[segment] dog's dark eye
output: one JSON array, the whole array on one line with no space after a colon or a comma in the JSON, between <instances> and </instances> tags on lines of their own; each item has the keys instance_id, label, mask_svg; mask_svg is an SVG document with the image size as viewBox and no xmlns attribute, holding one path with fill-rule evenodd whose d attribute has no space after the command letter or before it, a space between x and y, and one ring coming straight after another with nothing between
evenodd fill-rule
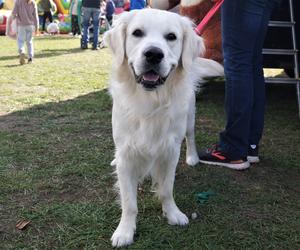
<instances>
[{"instance_id":1,"label":"dog's dark eye","mask_svg":"<svg viewBox=\"0 0 300 250\"><path fill-rule=\"evenodd\" d=\"M170 33L166 35L165 38L169 41L173 41L177 39L176 35L174 33Z\"/></svg>"},{"instance_id":2,"label":"dog's dark eye","mask_svg":"<svg viewBox=\"0 0 300 250\"><path fill-rule=\"evenodd\" d=\"M137 29L133 31L132 35L136 37L142 37L144 34L142 30L138 29Z\"/></svg>"}]
</instances>

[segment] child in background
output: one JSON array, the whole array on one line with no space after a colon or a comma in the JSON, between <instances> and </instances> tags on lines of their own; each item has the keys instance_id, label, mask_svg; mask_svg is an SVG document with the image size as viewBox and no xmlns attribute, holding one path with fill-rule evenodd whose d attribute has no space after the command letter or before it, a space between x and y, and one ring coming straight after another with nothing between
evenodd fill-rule
<instances>
[{"instance_id":1,"label":"child in background","mask_svg":"<svg viewBox=\"0 0 300 250\"><path fill-rule=\"evenodd\" d=\"M25 51L24 44L26 41L28 56L28 63L32 63L33 58L34 54L33 41L33 33L38 31L39 24L38 19L37 6L34 0L16 0L14 8L12 12L12 16L17 19L17 38L18 50L20 57L20 63L21 65L25 64Z\"/></svg>"},{"instance_id":2,"label":"child in background","mask_svg":"<svg viewBox=\"0 0 300 250\"><path fill-rule=\"evenodd\" d=\"M42 8L44 15L43 13L43 17L42 30L45 31L46 29L46 20L48 19L50 24L51 23L53 22L53 12L54 14L57 10L57 7L53 0L41 0L39 2L41 8Z\"/></svg>"},{"instance_id":3,"label":"child in background","mask_svg":"<svg viewBox=\"0 0 300 250\"><path fill-rule=\"evenodd\" d=\"M80 35L81 33L80 25L81 23L81 12L82 0L71 0L71 3L69 12L71 16L71 18L72 32L73 36Z\"/></svg>"}]
</instances>

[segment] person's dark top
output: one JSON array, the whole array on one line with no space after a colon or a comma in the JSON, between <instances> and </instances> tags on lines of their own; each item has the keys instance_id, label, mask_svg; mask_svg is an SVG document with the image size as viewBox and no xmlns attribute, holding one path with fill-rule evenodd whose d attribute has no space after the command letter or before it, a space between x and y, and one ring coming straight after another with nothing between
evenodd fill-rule
<instances>
[{"instance_id":1,"label":"person's dark top","mask_svg":"<svg viewBox=\"0 0 300 250\"><path fill-rule=\"evenodd\" d=\"M102 0L83 0L82 3L82 7L93 8L98 8L100 9L101 4Z\"/></svg>"}]
</instances>

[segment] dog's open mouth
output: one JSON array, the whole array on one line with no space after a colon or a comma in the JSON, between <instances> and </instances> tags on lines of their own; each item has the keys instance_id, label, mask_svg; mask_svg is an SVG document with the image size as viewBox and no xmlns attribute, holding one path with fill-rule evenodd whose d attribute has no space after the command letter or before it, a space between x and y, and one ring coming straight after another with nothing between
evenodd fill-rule
<instances>
[{"instance_id":1,"label":"dog's open mouth","mask_svg":"<svg viewBox=\"0 0 300 250\"><path fill-rule=\"evenodd\" d=\"M156 89L156 88L164 83L167 77L162 77L154 70L150 70L138 76L136 74L134 70L133 68L133 70L137 83L142 84L145 89L150 91Z\"/></svg>"},{"instance_id":2,"label":"dog's open mouth","mask_svg":"<svg viewBox=\"0 0 300 250\"><path fill-rule=\"evenodd\" d=\"M163 84L165 80L164 78L160 77L161 76L154 71L155 70L151 70L141 75L141 79L139 83L143 85L143 87L147 90L152 90Z\"/></svg>"}]
</instances>

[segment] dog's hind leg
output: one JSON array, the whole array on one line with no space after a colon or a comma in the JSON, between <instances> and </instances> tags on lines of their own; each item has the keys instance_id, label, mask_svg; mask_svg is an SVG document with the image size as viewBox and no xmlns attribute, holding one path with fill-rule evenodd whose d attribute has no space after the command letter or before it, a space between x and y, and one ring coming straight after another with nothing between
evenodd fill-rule
<instances>
[{"instance_id":1,"label":"dog's hind leg","mask_svg":"<svg viewBox=\"0 0 300 250\"><path fill-rule=\"evenodd\" d=\"M195 140L195 95L193 95L193 98L191 98L189 106L189 111L187 121L186 141L186 163L191 166L192 166L196 165L199 161L199 159L196 147Z\"/></svg>"},{"instance_id":2,"label":"dog's hind leg","mask_svg":"<svg viewBox=\"0 0 300 250\"><path fill-rule=\"evenodd\" d=\"M186 215L180 211L176 204L174 200L173 194L173 190L175 175L176 167L178 162L179 156L180 146L176 153L172 155L168 161L161 161L157 163L152 171L151 175L153 181L156 185L157 190L156 191L159 198L162 203L163 216L166 216L170 225L187 225L189 221Z\"/></svg>"},{"instance_id":3,"label":"dog's hind leg","mask_svg":"<svg viewBox=\"0 0 300 250\"><path fill-rule=\"evenodd\" d=\"M137 184L138 180L132 167L133 166L129 166L121 165L117 164L118 183L120 190L121 203L122 211L121 219L117 228L113 234L111 238L113 248L114 247L119 247L128 245L133 243L133 238L136 227L136 217L138 212L137 205Z\"/></svg>"}]
</instances>

